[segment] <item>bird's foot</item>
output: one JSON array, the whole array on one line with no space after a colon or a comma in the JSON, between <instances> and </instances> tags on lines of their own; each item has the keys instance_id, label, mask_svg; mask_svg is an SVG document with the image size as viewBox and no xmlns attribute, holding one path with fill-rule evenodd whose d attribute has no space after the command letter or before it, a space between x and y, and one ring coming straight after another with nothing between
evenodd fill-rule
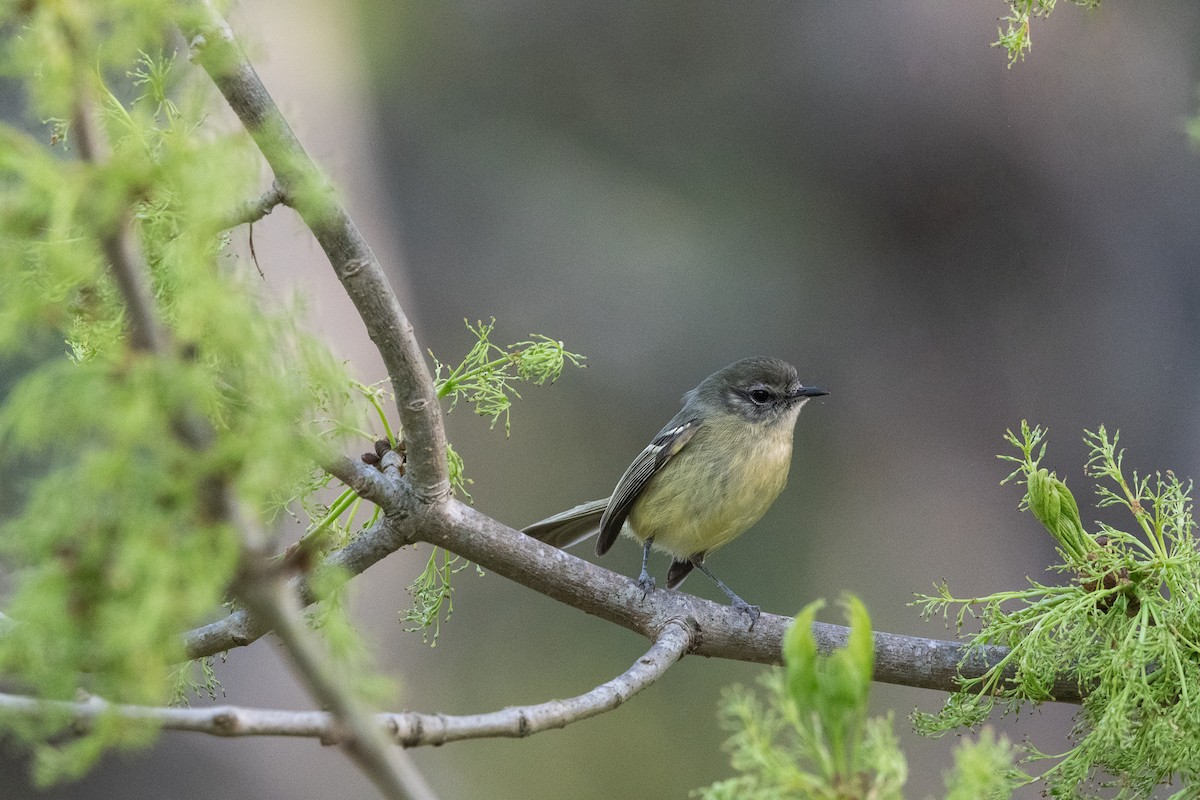
<instances>
[{"instance_id":1,"label":"bird's foot","mask_svg":"<svg viewBox=\"0 0 1200 800\"><path fill-rule=\"evenodd\" d=\"M637 580L637 584L643 593L643 601L649 593L655 590L656 585L655 580L650 574L643 570Z\"/></svg>"},{"instance_id":2,"label":"bird's foot","mask_svg":"<svg viewBox=\"0 0 1200 800\"><path fill-rule=\"evenodd\" d=\"M750 604L737 597L731 604L732 608L741 613L747 614L750 621L748 629L752 631L761 614L761 610L759 606Z\"/></svg>"}]
</instances>

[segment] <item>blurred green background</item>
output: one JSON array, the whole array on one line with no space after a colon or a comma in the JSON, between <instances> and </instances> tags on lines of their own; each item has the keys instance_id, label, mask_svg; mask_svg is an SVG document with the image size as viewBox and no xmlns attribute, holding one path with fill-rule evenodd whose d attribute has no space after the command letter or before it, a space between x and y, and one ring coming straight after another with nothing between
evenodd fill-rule
<instances>
[{"instance_id":1,"label":"blurred green background","mask_svg":"<svg viewBox=\"0 0 1200 800\"><path fill-rule=\"evenodd\" d=\"M772 354L796 363L803 379L832 390L801 415L790 486L758 527L709 562L741 594L771 612L792 614L810 600L852 590L865 601L879 630L944 637L905 604L943 577L965 595L1019 585L1053 557L1049 538L1016 507L1020 490L1002 486L1001 433L1024 417L1051 427L1050 466L1085 493L1083 427L1120 428L1130 467L1200 474L1197 415L1200 160L1184 130L1197 109L1200 8L1195 3L1109 4L1089 13L1067 5L1033 28L1034 52L1012 70L991 43L1003 2L948 0L889 3L430 3L255 0L235 14L267 82L387 263L423 343L448 362L470 347L462 321L497 317L499 340L544 333L589 356L587 370L567 372L554 388L530 389L514 409L511 440L461 408L448 418L449 435L466 460L477 507L515 527L608 492L630 459L678 407L678 396L716 368L748 354ZM398 708L467 714L580 693L620 672L646 648L643 640L493 576L458 575L453 618L432 650L396 622L406 586L428 551L401 553L363 575L355 606L386 670L403 683ZM476 741L412 753L442 798L682 798L690 789L730 775L715 714L721 686L755 680L759 666L688 658L651 689L612 714L523 741ZM111 758L84 783L51 791L47 797L372 797L370 787L337 752L308 741L224 741L174 733L150 752ZM384 376L320 254L283 210L255 227L256 255L270 285L310 295L314 327L327 332L364 380ZM231 656L219 671L231 703L306 707L266 640ZM878 686L872 705L896 711L910 759L910 798L938 794L953 740L925 741L907 733L906 713L939 705L934 692ZM996 726L1051 752L1065 748L1072 708L1052 706ZM626 540L603 563L635 575L638 549ZM686 589L717 600L721 595L700 576Z\"/></svg>"}]
</instances>

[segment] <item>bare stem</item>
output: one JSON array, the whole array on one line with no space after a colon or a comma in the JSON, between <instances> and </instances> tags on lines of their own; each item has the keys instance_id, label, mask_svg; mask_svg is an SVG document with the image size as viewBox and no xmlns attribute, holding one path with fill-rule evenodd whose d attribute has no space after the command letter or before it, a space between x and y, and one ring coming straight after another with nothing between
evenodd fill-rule
<instances>
[{"instance_id":1,"label":"bare stem","mask_svg":"<svg viewBox=\"0 0 1200 800\"><path fill-rule=\"evenodd\" d=\"M275 182L271 188L257 199L247 202L238 208L220 223L220 230L225 230L245 224L251 224L260 220L269 214L276 206L287 203L282 188Z\"/></svg>"},{"instance_id":2,"label":"bare stem","mask_svg":"<svg viewBox=\"0 0 1200 800\"><path fill-rule=\"evenodd\" d=\"M389 713L361 717L371 729L366 738L374 743L385 742L386 756L393 761L404 752L386 746L385 734L402 747L431 746L468 739L502 737L524 737L546 730L559 728L610 711L655 682L689 649L695 630L687 623L678 619L665 626L649 650L620 675L576 697L482 714L457 716L411 712ZM170 730L198 732L225 737L260 736L312 737L329 744L363 743L365 731L347 729L336 711L291 711L224 706L201 708L172 708L112 704L94 697L84 702L45 701L18 695L0 694L0 711L20 715L70 714L74 725L86 727L105 714L114 714L130 722L143 722ZM410 786L409 793L414 799L422 796ZM333 694L330 699L342 703Z\"/></svg>"}]
</instances>

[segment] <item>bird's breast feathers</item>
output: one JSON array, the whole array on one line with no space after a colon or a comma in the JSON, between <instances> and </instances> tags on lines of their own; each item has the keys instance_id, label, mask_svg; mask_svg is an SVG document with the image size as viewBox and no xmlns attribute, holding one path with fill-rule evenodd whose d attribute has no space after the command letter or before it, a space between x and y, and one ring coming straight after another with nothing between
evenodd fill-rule
<instances>
[{"instance_id":1,"label":"bird's breast feathers","mask_svg":"<svg viewBox=\"0 0 1200 800\"><path fill-rule=\"evenodd\" d=\"M627 519L632 533L640 540L653 536L656 548L682 558L717 549L743 533L761 518L785 486L792 453L792 426L787 423L758 427L730 417L707 420L690 442L647 484Z\"/></svg>"}]
</instances>

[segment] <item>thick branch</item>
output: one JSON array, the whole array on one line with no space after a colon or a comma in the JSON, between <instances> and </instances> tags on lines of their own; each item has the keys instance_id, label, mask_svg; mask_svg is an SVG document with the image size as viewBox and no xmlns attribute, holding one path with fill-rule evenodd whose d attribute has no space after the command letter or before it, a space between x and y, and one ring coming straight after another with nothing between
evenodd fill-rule
<instances>
[{"instance_id":1,"label":"thick branch","mask_svg":"<svg viewBox=\"0 0 1200 800\"><path fill-rule=\"evenodd\" d=\"M194 0L181 20L181 29L190 43L195 59L207 72L260 149L274 173L276 184L315 236L360 315L388 370L404 433L413 489L422 502L436 503L450 497L444 428L431 377L410 323L391 288L379 262L278 109L237 42L231 28L207 0Z\"/></svg>"},{"instance_id":2,"label":"thick branch","mask_svg":"<svg viewBox=\"0 0 1200 800\"><path fill-rule=\"evenodd\" d=\"M555 599L649 637L672 619L692 620L700 632L690 653L767 664L781 664L782 638L792 618L764 613L750 630L745 615L735 609L675 591L659 590L645 595L636 582L521 534L457 501L442 514L424 514L415 538L446 548L488 569ZM876 658L874 679L882 682L949 692L958 691L959 662L967 653L962 643L878 632L874 634ZM1002 647L979 648L961 667L963 677L978 677L1009 652ZM827 654L847 644L848 627L815 622L813 629L820 651ZM1062 675L1050 692L1058 702L1080 702L1080 689L1070 675Z\"/></svg>"},{"instance_id":3,"label":"thick branch","mask_svg":"<svg viewBox=\"0 0 1200 800\"><path fill-rule=\"evenodd\" d=\"M633 580L531 538L455 501L441 514L426 509L404 518L386 518L346 547L330 555L325 563L335 563L350 576L360 573L405 543L424 541L445 548L522 585L652 639L673 620L691 620L699 630L689 653L764 664L781 664L782 637L792 618L764 613L750 631L743 615L726 606L676 591L658 590L645 596ZM876 632L876 681L951 692L958 690L959 661L966 655L964 644L957 642ZM242 610L185 635L189 657L207 656L253 642L270 628ZM978 677L1007 654L1007 648L993 646L979 649L960 667L963 677ZM812 626L821 651L825 654L845 645L849 631L843 626L817 622ZM1081 702L1080 689L1068 674L1054 685L1051 695L1059 702ZM306 602L320 599L307 593Z\"/></svg>"}]
</instances>

